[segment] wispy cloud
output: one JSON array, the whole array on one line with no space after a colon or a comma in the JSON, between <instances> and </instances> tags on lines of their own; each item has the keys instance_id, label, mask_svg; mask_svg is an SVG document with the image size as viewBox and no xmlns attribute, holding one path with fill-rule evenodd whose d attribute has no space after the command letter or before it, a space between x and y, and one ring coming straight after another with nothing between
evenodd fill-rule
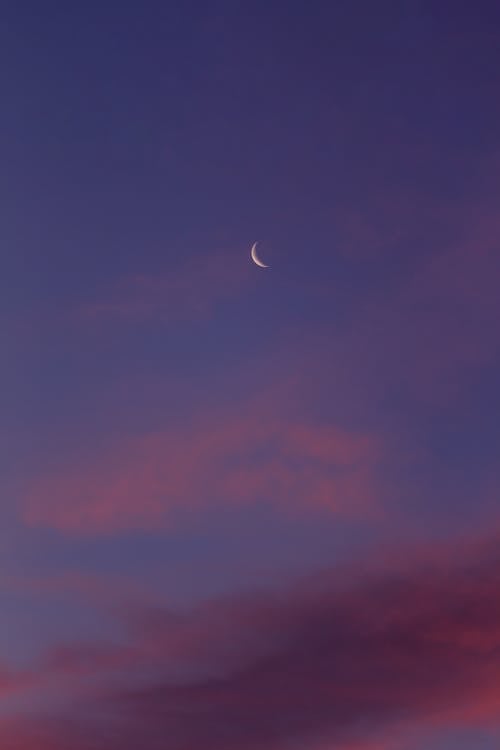
<instances>
[{"instance_id":1,"label":"wispy cloud","mask_svg":"<svg viewBox=\"0 0 500 750\"><path fill-rule=\"evenodd\" d=\"M249 260L242 254L224 252L210 253L195 255L197 256L178 265L164 270L157 275L139 274L123 277L100 297L84 306L80 313L85 319L99 321L109 319L142 322L154 320L165 323L182 320L201 319L213 313L219 303L240 293L242 288L251 280L252 275Z\"/></svg>"},{"instance_id":2,"label":"wispy cloud","mask_svg":"<svg viewBox=\"0 0 500 750\"><path fill-rule=\"evenodd\" d=\"M350 517L373 512L377 495L376 470L382 454L382 444L375 437L331 426L321 426L295 419L272 410L267 402L232 413L206 414L183 427L116 441L91 461L62 467L59 472L34 481L26 491L22 507L22 516L28 524L51 526L63 531L76 533L115 532L132 529L153 529L174 524L189 511L236 507L259 502L279 507L285 514L318 513L335 513Z\"/></svg>"}]
</instances>

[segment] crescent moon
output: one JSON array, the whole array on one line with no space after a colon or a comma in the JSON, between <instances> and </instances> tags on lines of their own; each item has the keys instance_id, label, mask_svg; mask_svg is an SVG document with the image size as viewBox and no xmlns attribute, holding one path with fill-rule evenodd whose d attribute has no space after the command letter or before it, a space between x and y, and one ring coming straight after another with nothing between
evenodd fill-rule
<instances>
[{"instance_id":1,"label":"crescent moon","mask_svg":"<svg viewBox=\"0 0 500 750\"><path fill-rule=\"evenodd\" d=\"M259 258L257 254L257 242L255 242L252 247L251 250L251 257L255 264L262 268L269 268L269 266L263 263Z\"/></svg>"}]
</instances>

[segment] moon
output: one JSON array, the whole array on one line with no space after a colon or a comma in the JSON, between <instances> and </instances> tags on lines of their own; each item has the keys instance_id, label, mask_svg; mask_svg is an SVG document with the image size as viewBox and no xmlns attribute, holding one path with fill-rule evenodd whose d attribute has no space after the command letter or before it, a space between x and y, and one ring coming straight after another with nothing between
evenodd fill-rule
<instances>
[{"instance_id":1,"label":"moon","mask_svg":"<svg viewBox=\"0 0 500 750\"><path fill-rule=\"evenodd\" d=\"M255 242L252 247L251 250L251 257L255 264L262 268L269 268L269 266L263 263L259 258L257 254L257 242Z\"/></svg>"}]
</instances>

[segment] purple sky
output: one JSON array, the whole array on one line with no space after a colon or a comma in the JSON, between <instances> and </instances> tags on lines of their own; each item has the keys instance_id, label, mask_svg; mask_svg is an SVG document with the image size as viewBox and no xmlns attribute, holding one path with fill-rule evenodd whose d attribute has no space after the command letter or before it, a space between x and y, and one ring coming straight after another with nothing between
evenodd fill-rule
<instances>
[{"instance_id":1,"label":"purple sky","mask_svg":"<svg viewBox=\"0 0 500 750\"><path fill-rule=\"evenodd\" d=\"M0 13L2 64L1 164L2 340L0 451L0 746L5 750L389 750L494 750L500 744L500 498L498 385L500 374L500 7L496 1L407 0L298 2L36 2L7 3ZM250 262L250 248L256 240L266 271Z\"/></svg>"}]
</instances>

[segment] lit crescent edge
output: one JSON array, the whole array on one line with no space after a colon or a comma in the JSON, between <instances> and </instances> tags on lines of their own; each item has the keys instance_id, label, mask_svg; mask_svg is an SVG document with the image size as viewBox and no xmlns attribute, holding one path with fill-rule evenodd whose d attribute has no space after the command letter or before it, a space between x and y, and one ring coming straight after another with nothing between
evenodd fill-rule
<instances>
[{"instance_id":1,"label":"lit crescent edge","mask_svg":"<svg viewBox=\"0 0 500 750\"><path fill-rule=\"evenodd\" d=\"M251 250L251 257L255 264L262 268L269 268L269 266L263 263L258 257L256 249L257 247L258 242L255 242L252 247Z\"/></svg>"}]
</instances>

